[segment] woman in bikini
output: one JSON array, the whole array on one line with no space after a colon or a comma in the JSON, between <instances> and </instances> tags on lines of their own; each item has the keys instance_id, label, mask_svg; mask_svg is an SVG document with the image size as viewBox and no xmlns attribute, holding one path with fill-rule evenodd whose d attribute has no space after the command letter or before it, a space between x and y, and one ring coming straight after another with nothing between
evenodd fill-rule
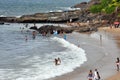
<instances>
[{"instance_id":1,"label":"woman in bikini","mask_svg":"<svg viewBox=\"0 0 120 80\"><path fill-rule=\"evenodd\" d=\"M117 71L119 71L119 69L120 61L118 57L117 58L116 64L117 68Z\"/></svg>"},{"instance_id":2,"label":"woman in bikini","mask_svg":"<svg viewBox=\"0 0 120 80\"><path fill-rule=\"evenodd\" d=\"M93 74L92 70L90 70L88 76L88 80L93 80Z\"/></svg>"}]
</instances>

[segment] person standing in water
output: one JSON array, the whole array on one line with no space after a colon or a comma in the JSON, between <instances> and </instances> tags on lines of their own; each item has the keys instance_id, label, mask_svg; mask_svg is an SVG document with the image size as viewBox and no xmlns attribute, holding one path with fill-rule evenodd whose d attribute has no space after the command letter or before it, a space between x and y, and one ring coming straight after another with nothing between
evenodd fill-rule
<instances>
[{"instance_id":1,"label":"person standing in water","mask_svg":"<svg viewBox=\"0 0 120 80\"><path fill-rule=\"evenodd\" d=\"M116 64L117 68L117 71L119 71L119 69L120 61L118 57L117 58Z\"/></svg>"},{"instance_id":2,"label":"person standing in water","mask_svg":"<svg viewBox=\"0 0 120 80\"><path fill-rule=\"evenodd\" d=\"M61 64L61 60L58 56L57 60L55 57L55 65L60 65Z\"/></svg>"},{"instance_id":3,"label":"person standing in water","mask_svg":"<svg viewBox=\"0 0 120 80\"><path fill-rule=\"evenodd\" d=\"M25 36L25 40L27 43L28 39L28 38L29 37Z\"/></svg>"},{"instance_id":4,"label":"person standing in water","mask_svg":"<svg viewBox=\"0 0 120 80\"><path fill-rule=\"evenodd\" d=\"M100 33L100 44L102 47L102 35Z\"/></svg>"},{"instance_id":5,"label":"person standing in water","mask_svg":"<svg viewBox=\"0 0 120 80\"><path fill-rule=\"evenodd\" d=\"M54 61L55 61L55 65L57 65L58 60L55 58Z\"/></svg>"},{"instance_id":6,"label":"person standing in water","mask_svg":"<svg viewBox=\"0 0 120 80\"><path fill-rule=\"evenodd\" d=\"M33 31L32 34L33 39L37 38L36 37L36 31Z\"/></svg>"},{"instance_id":7,"label":"person standing in water","mask_svg":"<svg viewBox=\"0 0 120 80\"><path fill-rule=\"evenodd\" d=\"M66 40L67 37L65 33L64 34L64 39Z\"/></svg>"},{"instance_id":8,"label":"person standing in water","mask_svg":"<svg viewBox=\"0 0 120 80\"><path fill-rule=\"evenodd\" d=\"M61 64L61 60L58 56L58 60L57 64L60 65Z\"/></svg>"}]
</instances>

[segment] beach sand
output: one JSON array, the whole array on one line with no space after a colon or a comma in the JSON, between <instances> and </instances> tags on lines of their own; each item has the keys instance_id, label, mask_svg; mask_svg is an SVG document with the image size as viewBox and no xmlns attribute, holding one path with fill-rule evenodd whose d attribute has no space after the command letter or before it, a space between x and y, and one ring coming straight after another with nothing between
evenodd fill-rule
<instances>
[{"instance_id":1,"label":"beach sand","mask_svg":"<svg viewBox=\"0 0 120 80\"><path fill-rule=\"evenodd\" d=\"M120 72L119 72L114 75L106 79L107 80L120 80Z\"/></svg>"},{"instance_id":2,"label":"beach sand","mask_svg":"<svg viewBox=\"0 0 120 80\"><path fill-rule=\"evenodd\" d=\"M89 70L92 69L93 71L97 68L100 74L101 78L101 80L120 80L120 72L119 74L116 70L116 66L115 62L117 57L120 57L120 35L117 33L120 33L120 29L119 28L117 29L111 29L108 27L103 27L105 28L100 28L98 32L92 33L91 35L85 34L88 35L88 39L87 37L85 42L85 40L82 41L81 39L79 43L81 48L83 48L85 51L87 59L87 61L79 67L77 68L72 72L65 74L61 76L58 76L54 78L48 79L51 80L88 80L87 78ZM100 40L99 35L102 35L102 43ZM78 34L75 39L79 40L78 36L80 35ZM95 36L97 33L97 38L94 38L94 34ZM116 76L113 76L114 75Z\"/></svg>"},{"instance_id":3,"label":"beach sand","mask_svg":"<svg viewBox=\"0 0 120 80\"><path fill-rule=\"evenodd\" d=\"M113 28L105 27L103 28L99 28L99 30L103 30L114 35L115 37L116 42L118 46L119 49L120 47L120 34L119 36L120 32L120 28ZM120 80L120 72L115 72L117 73L112 76L108 78L105 79L108 80Z\"/></svg>"}]
</instances>

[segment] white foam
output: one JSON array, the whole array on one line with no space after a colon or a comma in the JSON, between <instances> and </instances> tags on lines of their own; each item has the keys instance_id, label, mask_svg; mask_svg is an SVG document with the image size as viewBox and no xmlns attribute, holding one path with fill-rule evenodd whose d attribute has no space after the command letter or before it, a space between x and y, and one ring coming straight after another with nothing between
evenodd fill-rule
<instances>
[{"instance_id":1,"label":"white foam","mask_svg":"<svg viewBox=\"0 0 120 80\"><path fill-rule=\"evenodd\" d=\"M16 58L15 57L16 61L17 59L18 58L18 60L20 59L25 58L22 64L21 62L19 65L23 66L27 66L25 68L7 69L0 69L0 79L3 80L42 80L50 78L57 76L59 76L66 73L73 71L76 67L80 67L80 65L84 63L87 59L85 53L85 51L84 50L69 42L63 39L63 38L54 37L52 38L51 39L51 40L59 44L60 46L65 48L65 50L60 52L53 52L49 54L47 53L46 55L44 52L44 56L40 56L34 55L34 51L36 50L33 50L33 54L32 57L26 56L22 56L22 55L20 56ZM29 50L34 48L35 47L40 45L41 44L39 40L37 42L37 40L33 42L31 42L26 44L26 46L29 46L25 48L24 49L26 50ZM60 57L62 62L61 65L57 66L55 66L54 62L54 58L58 58L56 57ZM18 51L24 50L22 49L24 48L19 48L20 49L16 49L15 52L20 52ZM40 52L35 51L38 53ZM21 45L23 45L22 43Z\"/></svg>"},{"instance_id":2,"label":"white foam","mask_svg":"<svg viewBox=\"0 0 120 80\"><path fill-rule=\"evenodd\" d=\"M20 15L18 16L16 16L16 18L20 18L22 16Z\"/></svg>"},{"instance_id":3,"label":"white foam","mask_svg":"<svg viewBox=\"0 0 120 80\"><path fill-rule=\"evenodd\" d=\"M69 11L76 10L80 10L80 8L76 8L66 7L60 7L60 9L62 9L64 11Z\"/></svg>"},{"instance_id":4,"label":"white foam","mask_svg":"<svg viewBox=\"0 0 120 80\"><path fill-rule=\"evenodd\" d=\"M7 17L4 15L0 15L0 17Z\"/></svg>"}]
</instances>

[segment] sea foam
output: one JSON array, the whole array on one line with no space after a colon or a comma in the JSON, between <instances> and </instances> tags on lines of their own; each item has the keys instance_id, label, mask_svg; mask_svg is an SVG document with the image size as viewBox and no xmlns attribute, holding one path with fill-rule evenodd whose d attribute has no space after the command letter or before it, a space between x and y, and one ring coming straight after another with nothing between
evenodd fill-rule
<instances>
[{"instance_id":1,"label":"sea foam","mask_svg":"<svg viewBox=\"0 0 120 80\"><path fill-rule=\"evenodd\" d=\"M85 53L85 51L84 50L62 38L55 37L51 37L53 38L50 38L50 40L56 43L60 46L65 48L65 50L58 52L55 51L51 53L47 54L43 56L40 56L34 55L31 57L26 58L23 62L23 63L18 64L22 66L27 66L23 68L19 68L19 71L16 67L16 69L0 69L0 79L3 80L42 80L54 77L59 76L66 73L73 71L76 67L80 67L80 65L84 63L87 59ZM55 66L54 62L54 58L58 58L56 57L60 57L61 61L62 61L61 65L57 66Z\"/></svg>"}]
</instances>

